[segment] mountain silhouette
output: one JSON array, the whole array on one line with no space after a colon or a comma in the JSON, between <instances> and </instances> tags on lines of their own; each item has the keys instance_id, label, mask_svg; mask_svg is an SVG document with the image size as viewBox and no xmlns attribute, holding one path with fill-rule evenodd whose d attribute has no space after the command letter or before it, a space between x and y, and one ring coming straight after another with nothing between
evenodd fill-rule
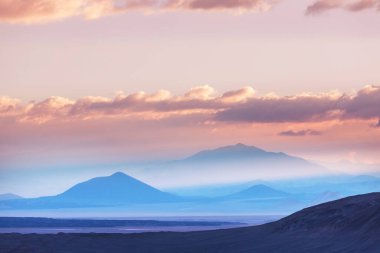
<instances>
[{"instance_id":1,"label":"mountain silhouette","mask_svg":"<svg viewBox=\"0 0 380 253\"><path fill-rule=\"evenodd\" d=\"M189 180L190 175L199 179L196 184L207 184L212 183L219 184L229 182L239 182L259 179L264 180L273 178L310 176L327 174L330 171L324 167L301 158L289 155L282 152L269 152L255 146L250 146L239 143L238 144L221 147L214 149L201 151L184 159L171 161L158 164L151 164L147 166L144 171L154 178L164 178L169 172L179 182L183 181L186 184ZM206 179L210 180L207 183Z\"/></svg>"},{"instance_id":2,"label":"mountain silhouette","mask_svg":"<svg viewBox=\"0 0 380 253\"><path fill-rule=\"evenodd\" d=\"M254 146L248 146L241 143L237 143L239 144L220 147L215 149L209 150L201 151L183 160L190 162L210 162L214 161L239 160L245 160L266 158L273 157L282 157L287 156L283 153L278 153L268 152L264 150Z\"/></svg>"},{"instance_id":3,"label":"mountain silhouette","mask_svg":"<svg viewBox=\"0 0 380 253\"><path fill-rule=\"evenodd\" d=\"M18 195L10 193L6 193L4 194L0 194L0 201L5 200L20 199L22 199L22 197Z\"/></svg>"},{"instance_id":4,"label":"mountain silhouette","mask_svg":"<svg viewBox=\"0 0 380 253\"><path fill-rule=\"evenodd\" d=\"M110 176L94 178L76 185L61 194L54 196L26 199L19 199L3 201L0 202L0 209L10 209L14 208L19 209L39 209L60 208L83 207L91 207L112 206L133 204L156 203L164 203L176 201L180 201L182 199L176 196L159 190L121 172L118 172Z\"/></svg>"},{"instance_id":5,"label":"mountain silhouette","mask_svg":"<svg viewBox=\"0 0 380 253\"><path fill-rule=\"evenodd\" d=\"M286 198L291 196L292 195L282 191L276 190L272 188L265 185L256 185L249 187L250 188L238 192L224 197L226 199L265 199L282 198Z\"/></svg>"},{"instance_id":6,"label":"mountain silhouette","mask_svg":"<svg viewBox=\"0 0 380 253\"><path fill-rule=\"evenodd\" d=\"M107 204L114 205L132 203L153 203L168 202L178 200L180 198L173 195L159 190L132 177L120 172L117 172L110 176L94 178L85 182L76 185L61 194L57 195L55 199L69 202L73 202L93 204Z\"/></svg>"}]
</instances>

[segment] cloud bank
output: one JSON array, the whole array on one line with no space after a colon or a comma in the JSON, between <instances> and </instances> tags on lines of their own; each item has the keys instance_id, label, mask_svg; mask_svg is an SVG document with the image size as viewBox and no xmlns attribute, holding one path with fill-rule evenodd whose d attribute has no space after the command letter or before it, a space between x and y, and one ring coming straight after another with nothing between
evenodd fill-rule
<instances>
[{"instance_id":1,"label":"cloud bank","mask_svg":"<svg viewBox=\"0 0 380 253\"><path fill-rule=\"evenodd\" d=\"M237 104L216 113L216 119L221 121L256 122L266 123L281 122L309 122L336 119L342 120L347 119L365 119L380 118L380 86L366 86L353 95L341 94L336 92L316 95L310 94L303 94L294 96L282 97L256 97L249 100L244 103Z\"/></svg>"},{"instance_id":2,"label":"cloud bank","mask_svg":"<svg viewBox=\"0 0 380 253\"><path fill-rule=\"evenodd\" d=\"M380 119L380 86L367 86L350 95L337 92L314 94L308 93L290 96L279 96L271 94L261 96L257 95L252 87L246 87L236 90L228 91L220 95L211 87L206 85L192 88L183 95L172 95L169 91L161 90L152 94L141 92L129 94L119 93L113 98L88 96L76 100L60 97L51 97L41 101L24 103L17 99L5 97L0 97L0 117L12 118L17 121L42 123L54 120L86 120L104 118L127 118L157 120L174 117L179 115L187 117L194 115L201 115L209 121L228 122L269 123L298 122L319 122L331 120L349 120L353 119L360 120Z\"/></svg>"},{"instance_id":3,"label":"cloud bank","mask_svg":"<svg viewBox=\"0 0 380 253\"><path fill-rule=\"evenodd\" d=\"M189 11L226 11L234 13L257 12L262 12L270 10L272 6L281 1L269 0L27 0L0 0L0 22L28 24L49 22L61 20L72 17L80 17L89 20L111 15L125 13L131 11L141 11L147 13L167 11L178 11L182 10ZM306 14L312 15L319 14L332 9L343 9L352 12L356 12L368 9L373 9L380 10L380 0L318 0L306 8Z\"/></svg>"},{"instance_id":4,"label":"cloud bank","mask_svg":"<svg viewBox=\"0 0 380 253\"><path fill-rule=\"evenodd\" d=\"M313 15L322 13L329 10L336 9L341 9L349 11L354 12L362 11L368 9L375 9L379 11L380 9L380 1L378 0L319 0L307 7L306 13L309 14Z\"/></svg>"},{"instance_id":5,"label":"cloud bank","mask_svg":"<svg viewBox=\"0 0 380 253\"><path fill-rule=\"evenodd\" d=\"M201 10L205 11L222 10L237 12L252 12L265 11L271 8L271 4L266 0L26 0L0 0L0 21L11 23L38 23L65 19L66 18L79 16L88 19L94 19L109 15L127 12L134 10L138 10L146 12L168 11L175 10Z\"/></svg>"}]
</instances>

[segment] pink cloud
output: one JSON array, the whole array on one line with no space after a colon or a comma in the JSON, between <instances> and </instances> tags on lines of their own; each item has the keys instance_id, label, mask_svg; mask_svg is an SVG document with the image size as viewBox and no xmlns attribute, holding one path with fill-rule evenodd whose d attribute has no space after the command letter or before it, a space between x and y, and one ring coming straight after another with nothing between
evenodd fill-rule
<instances>
[{"instance_id":1,"label":"pink cloud","mask_svg":"<svg viewBox=\"0 0 380 253\"><path fill-rule=\"evenodd\" d=\"M190 115L202 114L207 115L209 121L236 122L276 123L287 122L317 122L335 119L343 120L356 119L362 120L380 119L380 86L367 86L352 95L335 93L313 94L302 94L291 96L258 96L252 87L245 87L241 89L226 92L219 96L211 86L200 86L191 89L182 96L174 96L168 91L162 90L152 94L141 92L129 94L118 94L115 98L97 97L84 97L77 100L72 100L61 97L51 97L42 101L25 104L16 99L6 98L0 98L0 117L13 117L20 121L33 121L41 123L53 120L85 119L108 117L151 119L169 118L178 115Z\"/></svg>"},{"instance_id":2,"label":"pink cloud","mask_svg":"<svg viewBox=\"0 0 380 253\"><path fill-rule=\"evenodd\" d=\"M366 86L353 95L345 95L337 96L337 94L309 95L303 95L284 97L255 97L242 104L235 104L224 110L220 111L216 114L216 119L221 121L244 122L297 122L320 121L332 119L376 119L380 118L380 86Z\"/></svg>"},{"instance_id":3,"label":"pink cloud","mask_svg":"<svg viewBox=\"0 0 380 253\"><path fill-rule=\"evenodd\" d=\"M355 12L360 11L367 9L373 9L377 8L377 10L380 10L380 1L378 0L318 0L308 7L306 11L307 14L319 14L326 11L334 9L343 9L349 11Z\"/></svg>"},{"instance_id":4,"label":"pink cloud","mask_svg":"<svg viewBox=\"0 0 380 253\"><path fill-rule=\"evenodd\" d=\"M120 1L114 0L26 0L0 0L0 21L12 23L36 23L54 21L76 16L82 17L86 19L95 19L103 16L126 12L133 10L139 10L149 12L177 10L216 10L247 11L252 12L269 10L270 4L265 0L166 0L162 1L158 0L124 0Z\"/></svg>"},{"instance_id":5,"label":"pink cloud","mask_svg":"<svg viewBox=\"0 0 380 253\"><path fill-rule=\"evenodd\" d=\"M318 136L322 134L320 131L319 131L308 129L304 130L296 131L292 130L284 131L278 133L279 136L283 136L298 137L310 135L313 136Z\"/></svg>"},{"instance_id":6,"label":"pink cloud","mask_svg":"<svg viewBox=\"0 0 380 253\"><path fill-rule=\"evenodd\" d=\"M244 88L237 90L233 91L229 91L223 94L221 98L222 101L227 102L235 103L236 102L244 102L248 99L254 96L255 92L255 90L251 87L244 87Z\"/></svg>"}]
</instances>

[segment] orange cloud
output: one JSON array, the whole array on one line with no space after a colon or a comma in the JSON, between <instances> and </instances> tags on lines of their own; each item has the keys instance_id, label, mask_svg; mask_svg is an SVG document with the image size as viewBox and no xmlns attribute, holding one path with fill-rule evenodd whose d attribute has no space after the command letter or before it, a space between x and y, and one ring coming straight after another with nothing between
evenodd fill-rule
<instances>
[{"instance_id":1,"label":"orange cloud","mask_svg":"<svg viewBox=\"0 0 380 253\"><path fill-rule=\"evenodd\" d=\"M11 23L38 23L59 20L71 17L78 16L88 19L95 19L103 16L122 13L132 10L138 10L150 12L155 11L182 10L217 10L246 11L264 11L270 9L270 4L265 0L162 0L120 0L50 0L0 0L0 21Z\"/></svg>"}]
</instances>

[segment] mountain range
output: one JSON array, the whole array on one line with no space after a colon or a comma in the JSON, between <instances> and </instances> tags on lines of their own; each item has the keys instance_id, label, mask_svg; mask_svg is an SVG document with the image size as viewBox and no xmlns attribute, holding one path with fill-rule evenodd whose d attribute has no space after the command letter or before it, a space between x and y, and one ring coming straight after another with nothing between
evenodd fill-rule
<instances>
[{"instance_id":1,"label":"mountain range","mask_svg":"<svg viewBox=\"0 0 380 253\"><path fill-rule=\"evenodd\" d=\"M287 214L312 205L336 199L343 196L341 193L327 190L319 192L303 193L280 190L281 183L277 189L267 185L259 184L252 185L233 193L217 197L184 197L162 191L140 181L121 172L117 172L109 176L94 178L76 185L58 195L27 199L12 199L0 201L0 214L5 211L20 210L29 211L27 210L74 209L85 210L86 216L94 212L101 213L106 207L109 216L113 216L112 212L125 214L132 213L146 213L153 215L172 213L188 215L199 214L263 214ZM350 180L355 183L363 183L364 178L373 182L373 177L362 177Z\"/></svg>"},{"instance_id":2,"label":"mountain range","mask_svg":"<svg viewBox=\"0 0 380 253\"><path fill-rule=\"evenodd\" d=\"M347 175L299 178L283 180L249 180L248 175L243 183L227 184L218 184L215 188L211 185L201 186L192 186L193 194L182 195L183 190L176 188L170 188L165 191L156 188L121 172L118 172L108 176L94 178L76 185L58 195L35 198L23 199L11 194L5 195L6 199L0 199L0 211L20 209L24 210L37 209L88 208L97 209L106 207L110 210L117 210L122 213L130 212L155 214L159 213L204 214L222 213L227 214L252 214L256 213L277 214L287 214L312 205L352 195L380 191L380 179L372 176L351 176ZM306 171L321 168L317 165L300 158L290 156L284 153L268 152L256 147L239 144L211 150L203 151L182 160L167 162L165 168L158 167L147 170L154 176L164 175L167 181L176 181L178 174L206 181L221 177L227 177L233 174L247 173L253 177L262 171L270 171L277 165L281 165L275 170L291 171L295 168L289 165L303 165L298 168ZM210 189L214 191L213 197L207 194ZM265 164L265 168L256 167ZM218 165L225 166L218 170ZM186 173L187 168L192 175ZM248 166L242 169L240 165ZM282 166L287 163L290 167ZM225 174L228 167L229 173Z\"/></svg>"},{"instance_id":3,"label":"mountain range","mask_svg":"<svg viewBox=\"0 0 380 253\"><path fill-rule=\"evenodd\" d=\"M109 208L126 212L133 210L137 212L143 212L148 210L152 212L166 210L166 212L178 213L184 210L190 213L202 213L213 212L224 209L226 212L267 211L278 209L285 204L296 201L291 194L263 185L255 185L236 193L214 198L200 197L196 198L182 197L159 190L140 181L121 172L117 172L109 176L94 178L76 185L64 192L54 196L26 199L15 199L0 201L0 211L20 209L22 210L39 209L85 208L90 208L94 209L103 208ZM291 210L301 207L293 203ZM283 210L289 210L289 207L282 207ZM233 207L229 204L234 201Z\"/></svg>"}]
</instances>

